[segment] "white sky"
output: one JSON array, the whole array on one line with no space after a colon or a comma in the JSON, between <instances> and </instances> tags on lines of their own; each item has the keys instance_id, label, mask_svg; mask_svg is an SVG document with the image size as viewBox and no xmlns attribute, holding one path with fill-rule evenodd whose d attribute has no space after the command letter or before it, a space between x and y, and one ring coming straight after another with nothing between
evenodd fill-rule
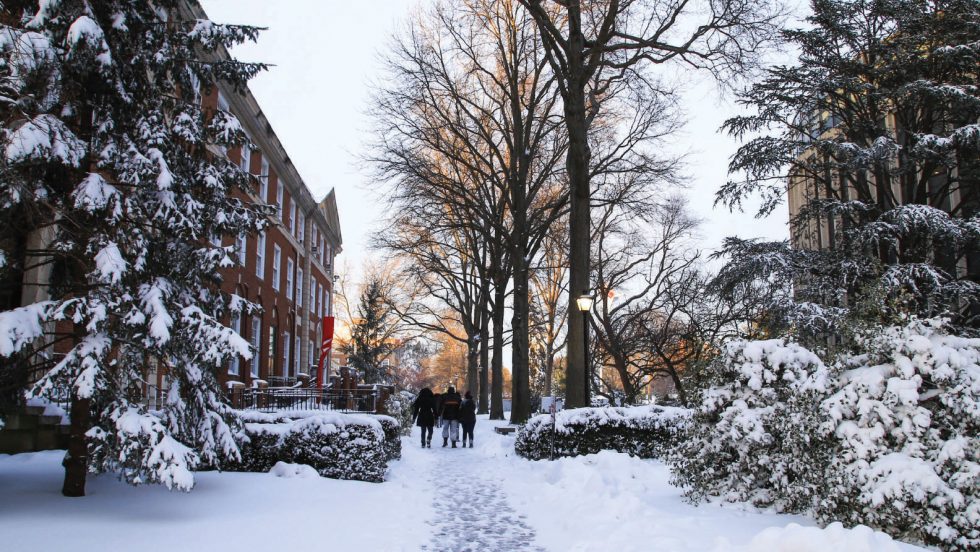
<instances>
[{"instance_id":1,"label":"white sky","mask_svg":"<svg viewBox=\"0 0 980 552\"><path fill-rule=\"evenodd\" d=\"M373 191L378 187L359 166L358 156L369 138L370 122L365 114L370 93L369 84L380 77L380 58L393 32L406 18L418 0L200 0L211 19L217 22L249 24L266 27L257 44L244 45L233 52L244 61L259 61L275 65L252 81L250 87L288 153L316 199L322 198L331 188L336 188L344 245L341 261L357 269L370 254L367 247L368 236L385 215ZM676 143L677 150L690 152L687 173L690 177L689 195L692 208L703 218L703 248L716 248L725 236L786 238L786 207L777 210L768 220L755 220L751 212L730 214L726 209L711 208L715 190L725 180L727 160L738 144L715 131L734 110L730 103L721 101L709 82L692 85L685 93L684 106L690 121Z\"/></svg>"}]
</instances>

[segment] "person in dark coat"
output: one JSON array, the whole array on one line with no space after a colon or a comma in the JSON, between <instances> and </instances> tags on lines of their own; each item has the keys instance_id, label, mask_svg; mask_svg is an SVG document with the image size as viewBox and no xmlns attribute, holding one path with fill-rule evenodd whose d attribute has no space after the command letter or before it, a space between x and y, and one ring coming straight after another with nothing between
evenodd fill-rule
<instances>
[{"instance_id":1,"label":"person in dark coat","mask_svg":"<svg viewBox=\"0 0 980 552\"><path fill-rule=\"evenodd\" d=\"M462 443L463 448L466 448L467 440L467 435L469 438L469 447L473 449L473 436L476 420L476 405L473 399L470 391L467 391L460 406L460 422L463 430Z\"/></svg>"},{"instance_id":2,"label":"person in dark coat","mask_svg":"<svg viewBox=\"0 0 980 552\"><path fill-rule=\"evenodd\" d=\"M423 388L413 404L412 411L413 420L421 429L421 446L431 448L431 442L436 415L436 405L432 391L428 388Z\"/></svg>"},{"instance_id":3,"label":"person in dark coat","mask_svg":"<svg viewBox=\"0 0 980 552\"><path fill-rule=\"evenodd\" d=\"M442 395L439 412L442 423L443 448L447 446L450 437L452 441L452 448L457 448L457 444L459 433L459 408L462 401L460 395L455 391L454 387L449 386L446 393Z\"/></svg>"}]
</instances>

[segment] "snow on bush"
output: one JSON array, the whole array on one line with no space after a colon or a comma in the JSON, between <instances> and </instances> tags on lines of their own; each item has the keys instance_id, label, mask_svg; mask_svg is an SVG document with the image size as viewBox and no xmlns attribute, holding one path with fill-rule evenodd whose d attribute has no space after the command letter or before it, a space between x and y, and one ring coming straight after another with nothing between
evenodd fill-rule
<instances>
[{"instance_id":1,"label":"snow on bush","mask_svg":"<svg viewBox=\"0 0 980 552\"><path fill-rule=\"evenodd\" d=\"M402 435L410 436L413 426L412 407L415 397L412 393L404 390L397 393L392 393L388 398L385 406L387 411L400 425Z\"/></svg>"},{"instance_id":2,"label":"snow on bush","mask_svg":"<svg viewBox=\"0 0 980 552\"><path fill-rule=\"evenodd\" d=\"M832 486L820 510L821 517L847 520L885 528L909 538L914 538L955 550L975 550L980 547L980 357L980 339L948 335L938 320L913 320L905 326L885 328L880 334L864 337L859 346L868 353L844 359L834 392L823 403L823 430L836 438L837 449L828 468Z\"/></svg>"},{"instance_id":3,"label":"snow on bush","mask_svg":"<svg viewBox=\"0 0 980 552\"><path fill-rule=\"evenodd\" d=\"M819 490L821 482L813 477L814 469L808 460L824 448L815 438L818 422L807 412L815 412L826 390L829 371L819 357L800 345L775 339L763 341L738 340L728 343L709 372L710 389L703 392L700 403L686 432L669 456L676 482L685 488L689 497L697 501L708 495L720 496L731 501L745 501L762 506L774 506L780 510L799 510L809 507L809 497Z\"/></svg>"},{"instance_id":4,"label":"snow on bush","mask_svg":"<svg viewBox=\"0 0 980 552\"><path fill-rule=\"evenodd\" d=\"M884 328L858 336L855 344L862 354L841 356L829 370L816 355L799 345L782 341L732 342L713 367L711 388L705 391L685 436L669 456L676 481L694 501L709 496L810 514L826 522L837 520L874 527L904 540L913 540L955 551L976 550L980 542L980 339L949 335L941 320L911 320L904 325Z\"/></svg>"},{"instance_id":5,"label":"snow on bush","mask_svg":"<svg viewBox=\"0 0 980 552\"><path fill-rule=\"evenodd\" d=\"M279 462L309 465L324 477L379 482L383 480L387 462L400 456L400 428L395 420L387 416L345 414L320 411L267 414L250 412L242 414L245 420L256 420L245 424L249 441L241 446L242 460L223 467L231 471L268 472ZM397 448L392 445L392 438L398 442Z\"/></svg>"},{"instance_id":6,"label":"snow on bush","mask_svg":"<svg viewBox=\"0 0 980 552\"><path fill-rule=\"evenodd\" d=\"M655 406L630 407L580 408L557 412L553 423L551 415L537 415L520 427L515 444L516 452L523 457L535 460L597 453L603 450L613 450L644 458L659 458L669 449L689 414L685 409Z\"/></svg>"}]
</instances>

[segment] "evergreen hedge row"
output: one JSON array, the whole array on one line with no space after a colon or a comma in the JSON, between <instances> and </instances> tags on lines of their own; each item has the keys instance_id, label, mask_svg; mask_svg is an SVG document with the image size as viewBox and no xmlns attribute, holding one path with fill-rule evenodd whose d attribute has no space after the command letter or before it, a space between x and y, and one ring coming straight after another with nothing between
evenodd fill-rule
<instances>
[{"instance_id":1,"label":"evergreen hedge row","mask_svg":"<svg viewBox=\"0 0 980 552\"><path fill-rule=\"evenodd\" d=\"M279 461L312 466L322 477L375 482L383 481L388 462L401 457L400 424L390 416L357 415L311 411L275 414L243 413L248 441L241 446L241 461L228 463L222 466L226 471L267 472Z\"/></svg>"},{"instance_id":2,"label":"evergreen hedge row","mask_svg":"<svg viewBox=\"0 0 980 552\"><path fill-rule=\"evenodd\" d=\"M550 415L541 415L534 417L519 428L515 446L516 452L523 457L535 460L593 454L603 450L613 450L644 458L659 458L665 455L676 439L682 427L690 417L689 411L678 408L654 406L630 407L581 408L563 411L556 414L554 421Z\"/></svg>"}]
</instances>

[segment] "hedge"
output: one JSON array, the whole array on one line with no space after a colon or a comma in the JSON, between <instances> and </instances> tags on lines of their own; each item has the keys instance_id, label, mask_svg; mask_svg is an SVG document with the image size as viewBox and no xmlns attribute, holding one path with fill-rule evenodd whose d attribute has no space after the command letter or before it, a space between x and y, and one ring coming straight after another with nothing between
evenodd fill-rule
<instances>
[{"instance_id":1,"label":"hedge","mask_svg":"<svg viewBox=\"0 0 980 552\"><path fill-rule=\"evenodd\" d=\"M613 450L644 458L661 458L676 440L680 430L690 417L690 411L680 408L653 406L629 407L582 408L562 411L556 414L554 423L550 415L537 415L520 427L516 438L515 449L520 456L534 460L593 454L603 450Z\"/></svg>"},{"instance_id":2,"label":"hedge","mask_svg":"<svg viewBox=\"0 0 980 552\"><path fill-rule=\"evenodd\" d=\"M397 421L388 416L345 414L319 411L272 413L241 412L249 440L241 446L242 461L225 464L222 468L229 471L268 472L278 461L309 465L323 477L378 482L383 481L388 461L400 458L401 452L400 427Z\"/></svg>"}]
</instances>

